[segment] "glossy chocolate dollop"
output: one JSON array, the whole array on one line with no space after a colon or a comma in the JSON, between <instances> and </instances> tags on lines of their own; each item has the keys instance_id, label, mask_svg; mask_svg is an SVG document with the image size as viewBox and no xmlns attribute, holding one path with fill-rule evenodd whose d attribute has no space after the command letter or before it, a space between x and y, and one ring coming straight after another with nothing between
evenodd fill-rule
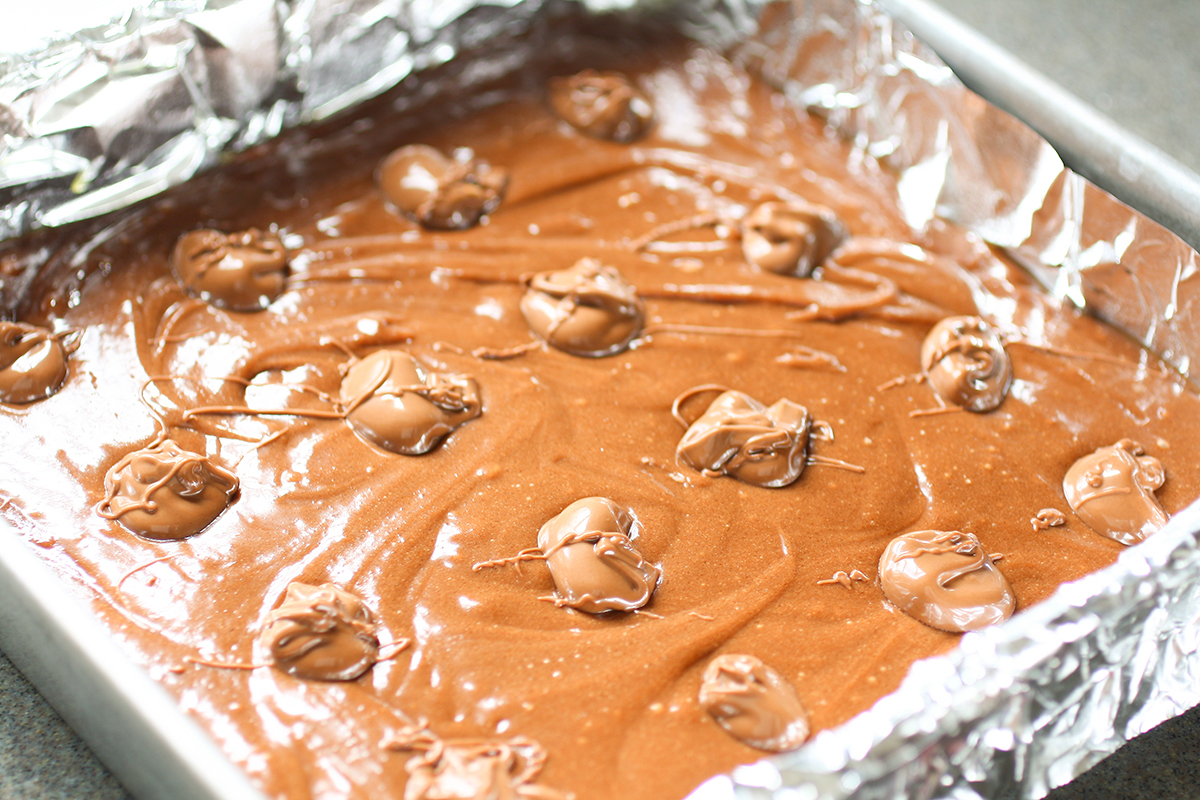
<instances>
[{"instance_id":1,"label":"glossy chocolate dollop","mask_svg":"<svg viewBox=\"0 0 1200 800\"><path fill-rule=\"evenodd\" d=\"M1142 446L1128 439L1123 439L1113 445L1102 447L1078 460L1068 469L1063 482L1064 493L1071 508L1087 525L1100 534L1127 545L1136 544L1166 525L1168 518L1154 493L1166 481L1162 463L1156 458L1145 455Z\"/></svg>"},{"instance_id":2,"label":"glossy chocolate dollop","mask_svg":"<svg viewBox=\"0 0 1200 800\"><path fill-rule=\"evenodd\" d=\"M176 279L188 294L219 308L235 311L249 312L262 310L282 294L286 286L288 259L286 248L276 234L253 228L228 234L218 230L206 229L191 231L179 237L172 253L171 267Z\"/></svg>"},{"instance_id":3,"label":"glossy chocolate dollop","mask_svg":"<svg viewBox=\"0 0 1200 800\"><path fill-rule=\"evenodd\" d=\"M336 681L354 680L371 668L378 659L379 647L374 616L360 598L332 584L315 585L293 582L288 585L283 603L268 614L266 626L259 636L260 643L268 651L272 664L279 669L300 678L311 680Z\"/></svg>"},{"instance_id":4,"label":"glossy chocolate dollop","mask_svg":"<svg viewBox=\"0 0 1200 800\"><path fill-rule=\"evenodd\" d=\"M645 321L645 306L635 290L616 269L585 257L568 269L538 273L529 278L527 290L520 302L520 309L531 329L551 346L574 355L589 357L601 357L621 352L640 334Z\"/></svg>"},{"instance_id":5,"label":"glossy chocolate dollop","mask_svg":"<svg viewBox=\"0 0 1200 800\"><path fill-rule=\"evenodd\" d=\"M589 497L574 502L542 526L538 533L537 542L553 577L560 604L591 613L615 610L627 611L642 607L649 601L660 576L659 568L645 560L633 544L635 520L629 509L605 497Z\"/></svg>"},{"instance_id":6,"label":"glossy chocolate dollop","mask_svg":"<svg viewBox=\"0 0 1200 800\"><path fill-rule=\"evenodd\" d=\"M481 403L477 382L471 376L430 371L409 354L399 350L380 350L351 365L341 384L341 402L347 410L347 420L354 431L363 439L387 451L408 455L420 455L429 451L458 426L481 415Z\"/></svg>"},{"instance_id":7,"label":"glossy chocolate dollop","mask_svg":"<svg viewBox=\"0 0 1200 800\"><path fill-rule=\"evenodd\" d=\"M559 117L581 132L594 138L626 143L642 137L649 128L653 118L653 107L647 96L620 73L599 71L588 69L572 76L557 78L550 81L550 103Z\"/></svg>"},{"instance_id":8,"label":"glossy chocolate dollop","mask_svg":"<svg viewBox=\"0 0 1200 800\"><path fill-rule=\"evenodd\" d=\"M748 263L762 270L774 273L806 277L830 255L846 237L846 230L833 211L825 207L805 203L772 201L758 205L741 222L743 254Z\"/></svg>"},{"instance_id":9,"label":"glossy chocolate dollop","mask_svg":"<svg viewBox=\"0 0 1200 800\"><path fill-rule=\"evenodd\" d=\"M377 185L387 200L402 214L428 229L445 230L460 230L474 227L484 215L489 214L502 202L509 180L508 171L467 155L462 158L448 158L434 148L424 145L408 145L393 152L382 162L376 177Z\"/></svg>"},{"instance_id":10,"label":"glossy chocolate dollop","mask_svg":"<svg viewBox=\"0 0 1200 800\"><path fill-rule=\"evenodd\" d=\"M677 458L708 476L727 475L756 486L771 488L786 486L797 480L805 467L812 421L806 407L783 398L770 407L742 392L729 389L716 398L704 413L691 424L677 446Z\"/></svg>"},{"instance_id":11,"label":"glossy chocolate dollop","mask_svg":"<svg viewBox=\"0 0 1200 800\"><path fill-rule=\"evenodd\" d=\"M783 752L797 748L808 738L809 726L807 714L790 683L777 672L756 657L742 654L723 654L714 658L705 669L699 694L699 703L727 733L751 747L770 752Z\"/></svg>"},{"instance_id":12,"label":"glossy chocolate dollop","mask_svg":"<svg viewBox=\"0 0 1200 800\"><path fill-rule=\"evenodd\" d=\"M951 632L977 630L1007 619L1014 611L1015 599L1011 586L983 548L975 534L953 531L924 530L898 536L889 543L880 560L879 577L884 594L895 606L914 618L934 628Z\"/></svg>"},{"instance_id":13,"label":"glossy chocolate dollop","mask_svg":"<svg viewBox=\"0 0 1200 800\"><path fill-rule=\"evenodd\" d=\"M50 331L24 323L0 321L0 402L17 405L31 403L53 395L62 385L68 373L68 358L66 348Z\"/></svg>"},{"instance_id":14,"label":"glossy chocolate dollop","mask_svg":"<svg viewBox=\"0 0 1200 800\"><path fill-rule=\"evenodd\" d=\"M958 316L941 319L922 342L921 364L931 386L944 401L975 412L986 412L1000 406L1012 381L1012 365L997 332L982 319L972 316Z\"/></svg>"},{"instance_id":15,"label":"glossy chocolate dollop","mask_svg":"<svg viewBox=\"0 0 1200 800\"><path fill-rule=\"evenodd\" d=\"M186 538L202 531L228 507L238 490L238 480L234 474L216 465L206 456L183 450L173 440L165 439L147 448L128 454L109 470L105 477L106 499L97 506L97 512L105 518L115 520L132 532L151 539L170 540Z\"/></svg>"},{"instance_id":16,"label":"glossy chocolate dollop","mask_svg":"<svg viewBox=\"0 0 1200 800\"><path fill-rule=\"evenodd\" d=\"M508 739L442 739L422 723L399 731L384 741L385 749L414 752L404 765L408 776L404 791L404 800L516 800L521 797L536 800L567 800L568 795L534 783L547 759L546 751L537 743L524 737Z\"/></svg>"}]
</instances>

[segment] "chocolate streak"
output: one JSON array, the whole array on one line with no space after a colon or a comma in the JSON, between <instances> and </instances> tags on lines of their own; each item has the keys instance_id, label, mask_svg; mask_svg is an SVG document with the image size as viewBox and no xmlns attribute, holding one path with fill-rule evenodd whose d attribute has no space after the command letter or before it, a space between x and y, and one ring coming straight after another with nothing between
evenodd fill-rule
<instances>
[{"instance_id":1,"label":"chocolate streak","mask_svg":"<svg viewBox=\"0 0 1200 800\"><path fill-rule=\"evenodd\" d=\"M131 652L273 797L398 798L412 775L440 791L454 771L429 748L418 763L380 743L420 717L440 742L539 742L547 757L535 785L573 792L578 800L672 800L716 773L761 756L710 722L696 691L714 652L751 653L790 678L815 732L839 724L897 688L912 660L947 651L959 639L895 611L869 582L848 591L818 583L851 567L875 564L896 533L923 529L976 531L1002 561L1019 607L1032 606L1066 581L1111 563L1123 546L1075 524L1035 537L1028 522L1042 508L1063 506L1062 477L1078 456L1124 437L1157 443L1170 477L1157 497L1173 513L1200 494L1200 475L1186 454L1200 451L1200 402L1169 372L1137 369L1141 353L1121 335L1059 306L975 238L941 221L913 232L897 210L894 176L733 64L691 45L579 39L575 60L459 103L377 105L371 122L316 134L306 130L130 213L71 230L0 247L0 256L51 253L17 318L50 330L85 329L67 381L52 400L0 412L0 487L13 500L3 514L40 548ZM793 398L837 433L817 448L866 470L811 469L790 486L766 489L675 464L681 429L670 413L674 397L708 382L766 399ZM532 532L580 497L603 496L637 511L639 554L662 570L650 613L585 614L531 599L555 591L552 575L537 566L473 572L472 565L530 547ZM401 347L432 372L475 376L483 413L416 458L366 445L341 416L185 414L204 405L327 411L336 405L347 363ZM246 632L263 630L289 582L334 583L363 600L384 629L414 642L355 682L301 682L277 669L219 670L184 663L196 654L252 662ZM157 434L152 406L181 448L236 467L241 495L199 535L184 542L150 542L95 514L108 468ZM614 267L641 291L647 325L674 325L599 360L539 346L507 360L474 358L477 347L506 352L535 340L521 311L522 275L567 269L585 256ZM997 328L1066 351L1109 354L1126 362L1073 359L1035 348L1013 348L1014 389L993 412L910 417L931 404L929 385L876 386L920 371L921 341L940 317L984 313ZM392 210L374 182L377 165L407 143L451 153L463 146L512 176L505 199L475 228L433 232ZM169 271L168 257L181 231L269 229L274 223L290 247L288 289L263 312L233 313L189 298ZM769 201L804 201L833 210L849 237L810 279L760 271L708 227L668 236L673 251L631 245L660 224L718 211L730 217ZM544 75L621 67L653 102L656 124L630 145L592 138L563 123L549 110ZM827 355L840 369L795 369L778 361L802 346ZM493 767L519 784L529 776L497 752ZM665 286L727 287L725 294L646 292ZM121 578L162 555L151 581ZM791 336L739 336L728 331L787 331Z\"/></svg>"}]
</instances>

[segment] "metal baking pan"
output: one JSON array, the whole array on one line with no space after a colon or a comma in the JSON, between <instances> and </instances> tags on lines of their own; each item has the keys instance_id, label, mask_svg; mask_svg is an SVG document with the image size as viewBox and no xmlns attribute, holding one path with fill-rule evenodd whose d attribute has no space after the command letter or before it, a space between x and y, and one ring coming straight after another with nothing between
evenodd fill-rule
<instances>
[{"instance_id":1,"label":"metal baking pan","mask_svg":"<svg viewBox=\"0 0 1200 800\"><path fill-rule=\"evenodd\" d=\"M933 49L966 86L997 106L1015 115L1048 140L1071 169L1179 235L1193 247L1200 249L1200 176L1155 146L1124 129L1086 103L1038 73L974 29L966 25L929 0L879 0L884 8Z\"/></svg>"},{"instance_id":2,"label":"metal baking pan","mask_svg":"<svg viewBox=\"0 0 1200 800\"><path fill-rule=\"evenodd\" d=\"M716 777L697 790L695 797L980 797L1006 792L1033 798L1066 781L1134 735L1200 701L1200 585L1189 578L1200 569L1200 505L1192 505L1151 540L1122 554L1118 564L1070 585L1003 626L967 636L952 654L916 664L902 689L840 728L822 733L800 751ZM16 532L0 519L0 646L139 800L151 798L258 798L262 796L165 692L127 658L105 629L63 589ZM1153 148L1126 134L934 6L921 0L878 0L883 7L932 45L971 86L1044 133L1072 165L1193 243L1200 242L1200 180ZM840 21L877 15L870 3L812 0L791 5L797 17L828 14ZM1087 270L1065 262L1039 274L1054 285L1060 274ZM995 236L993 242L1030 261L1021 240ZM886 25L872 34L906 45L904 32ZM761 3L723 5L730 17L759 10ZM1186 370L1193 342L1187 341L1173 362ZM1171 251L1195 264L1196 254L1181 247ZM941 66L916 45L914 57Z\"/></svg>"}]
</instances>

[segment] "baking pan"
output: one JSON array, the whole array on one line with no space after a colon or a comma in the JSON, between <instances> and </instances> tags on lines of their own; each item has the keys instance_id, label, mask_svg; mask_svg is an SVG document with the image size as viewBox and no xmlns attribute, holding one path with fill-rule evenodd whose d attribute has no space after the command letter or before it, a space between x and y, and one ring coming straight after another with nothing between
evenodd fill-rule
<instances>
[{"instance_id":1,"label":"baking pan","mask_svg":"<svg viewBox=\"0 0 1200 800\"><path fill-rule=\"evenodd\" d=\"M1200 591L1188 577L1200 568L1200 507L1192 506L1148 542L1123 554L1114 566L1061 589L1054 598L1025 611L1005 626L969 635L951 655L915 664L903 688L839 729L822 733L802 750L712 780L696 792L698 797L977 797L1010 791L1033 798L1070 778L1133 735L1198 702ZM127 659L87 611L70 601L14 530L0 521L0 645L138 798L260 798L242 775L176 707L173 700ZM1103 120L931 5L914 0L886 0L886 7L931 43L975 87L1044 131L1071 161L1103 177L1116 192L1196 242L1200 197L1195 176ZM827 13L837 18L875 18L876 10L868 4L796 3L797 16ZM1065 260L1040 276L1055 288L1073 288L1056 276L1087 271ZM1022 258L1022 241L996 236L992 240ZM1186 369L1189 350L1172 362ZM1054 126L1059 118L1072 118L1070 126Z\"/></svg>"},{"instance_id":2,"label":"baking pan","mask_svg":"<svg viewBox=\"0 0 1200 800\"><path fill-rule=\"evenodd\" d=\"M121 781L137 798L178 798L182 800L214 800L221 798L260 800L264 798L194 722L182 714L173 698L125 655L106 629L66 590L9 523L0 518L0 647Z\"/></svg>"},{"instance_id":3,"label":"baking pan","mask_svg":"<svg viewBox=\"0 0 1200 800\"><path fill-rule=\"evenodd\" d=\"M880 5L936 52L966 86L997 106L1015 115L1043 136L1063 158L1068 167L1171 230L1194 248L1200 248L1200 176L1155 146L1115 124L1111 119L1037 72L981 34L928 0L880 0Z\"/></svg>"}]
</instances>

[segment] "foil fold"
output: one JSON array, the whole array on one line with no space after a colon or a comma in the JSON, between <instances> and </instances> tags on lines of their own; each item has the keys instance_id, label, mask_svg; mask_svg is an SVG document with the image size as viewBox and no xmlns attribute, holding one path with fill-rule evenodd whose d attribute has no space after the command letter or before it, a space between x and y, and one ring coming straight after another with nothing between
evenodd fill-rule
<instances>
[{"instance_id":1,"label":"foil fold","mask_svg":"<svg viewBox=\"0 0 1200 800\"><path fill-rule=\"evenodd\" d=\"M108 212L154 194L293 125L319 121L497 38L515 38L548 17L574 12L633 14L668 22L686 34L732 51L781 89L793 104L820 114L865 157L876 158L898 173L901 210L916 230L941 216L966 226L1031 271L1059 297L1085 308L1127 331L1187 376L1200 347L1200 305L1192 288L1200 256L1173 235L1067 170L1049 145L1020 122L968 92L935 55L870 0L578 0L175 0L145 3L112 23L44 41L28 52L0 55L0 239ZM1200 565L1200 506L1192 506L1148 541L1123 553L1114 566L1069 585L1001 626L966 635L951 654L915 663L900 689L836 730L823 731L802 749L712 779L694 792L693 798L983 798L1007 793L1034 798L1071 779L1133 736L1200 702ZM472 81L517 68L520 49L507 60L486 60L459 78ZM11 282L0 260L0 297L12 294Z\"/></svg>"},{"instance_id":2,"label":"foil fold","mask_svg":"<svg viewBox=\"0 0 1200 800\"><path fill-rule=\"evenodd\" d=\"M743 798L953 798L957 800L1003 796L1037 798L1091 766L1124 742L1200 702L1200 586L1191 577L1200 565L1196 531L1200 526L1200 508L1193 505L1147 542L1123 553L1114 566L1062 587L1053 597L1023 612L1004 625L967 635L949 655L915 663L898 691L838 729L821 733L801 750L714 779L697 790L693 798L728 796Z\"/></svg>"}]
</instances>

